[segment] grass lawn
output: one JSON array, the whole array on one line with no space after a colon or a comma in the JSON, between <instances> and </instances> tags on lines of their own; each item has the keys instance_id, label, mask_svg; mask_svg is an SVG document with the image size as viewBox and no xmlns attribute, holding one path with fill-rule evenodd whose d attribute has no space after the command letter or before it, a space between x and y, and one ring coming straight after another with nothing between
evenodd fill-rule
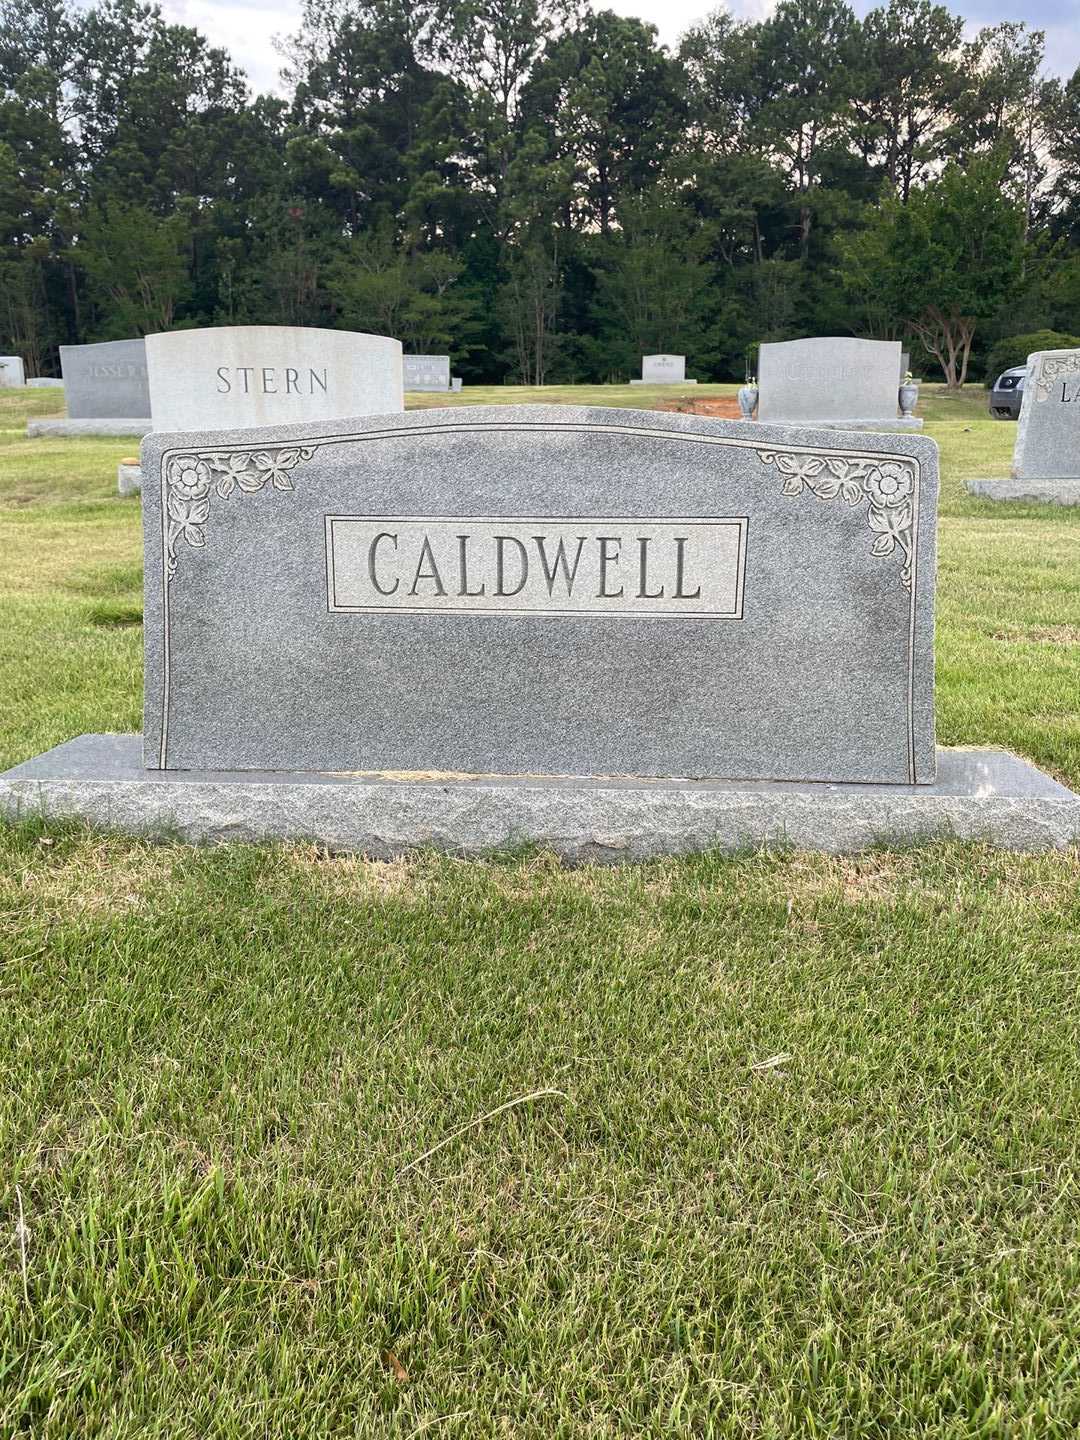
<instances>
[{"instance_id":1,"label":"grass lawn","mask_svg":"<svg viewBox=\"0 0 1080 1440\"><path fill-rule=\"evenodd\" d=\"M324 1437L761 1437L1072 1437L1080 1428L1080 855L1013 857L947 844L840 860L778 853L566 871L542 854L469 862L426 856L389 863L326 856L304 847L193 849L30 825L0 831L0 1435L320 1440ZM59 411L62 395L0 395L0 767L83 731L138 728L141 698L139 503L115 497L115 464L137 441L25 439L25 416ZM1080 512L972 500L963 477L1007 472L1015 428L988 420L981 390L955 401L928 387L922 410L943 451L938 716L943 742L1007 745L1080 786ZM460 403L536 399L639 405L670 394L640 388L464 391Z\"/></svg>"}]
</instances>

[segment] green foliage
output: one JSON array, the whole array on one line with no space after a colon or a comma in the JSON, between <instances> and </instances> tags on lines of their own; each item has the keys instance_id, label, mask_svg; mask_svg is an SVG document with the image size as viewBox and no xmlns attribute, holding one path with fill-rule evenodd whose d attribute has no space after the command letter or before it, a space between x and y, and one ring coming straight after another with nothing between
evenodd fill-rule
<instances>
[{"instance_id":1,"label":"green foliage","mask_svg":"<svg viewBox=\"0 0 1080 1440\"><path fill-rule=\"evenodd\" d=\"M0 348L23 354L31 374L56 371L58 345L170 327L233 322L360 325L393 332L411 349L446 349L467 381L592 379L636 373L643 349L683 349L700 375L741 376L747 347L766 339L827 332L900 337L938 355L951 383L962 384L970 351L1026 324L1080 330L1080 82L1046 78L1043 34L1011 21L972 31L935 0L885 0L860 19L844 0L782 0L766 20L742 23L720 10L690 29L673 55L648 24L566 0L305 0L299 30L285 44L287 97L253 96L229 56L141 0L0 0Z\"/></svg>"},{"instance_id":2,"label":"green foliage","mask_svg":"<svg viewBox=\"0 0 1080 1440\"><path fill-rule=\"evenodd\" d=\"M1023 249L1023 215L1016 203L1003 190L1004 167L999 154L972 161L966 168L951 162L940 177L902 201L889 194L870 212L864 230L847 245L843 275L849 292L859 299L866 313L895 318L915 334L939 363L950 388L960 388L966 379L971 347L977 325L994 314L1021 277Z\"/></svg>"},{"instance_id":3,"label":"green foliage","mask_svg":"<svg viewBox=\"0 0 1080 1440\"><path fill-rule=\"evenodd\" d=\"M985 383L988 387L1004 370L1024 364L1030 354L1043 350L1080 348L1080 337L1050 330L1043 330L1021 335L1008 337L996 342L987 354L985 377Z\"/></svg>"},{"instance_id":4,"label":"green foliage","mask_svg":"<svg viewBox=\"0 0 1080 1440\"><path fill-rule=\"evenodd\" d=\"M114 202L108 211L88 214L76 253L78 261L89 277L89 295L105 318L95 338L109 340L174 328L179 306L190 288L186 248L190 240L190 227L183 211L162 220L143 206Z\"/></svg>"}]
</instances>

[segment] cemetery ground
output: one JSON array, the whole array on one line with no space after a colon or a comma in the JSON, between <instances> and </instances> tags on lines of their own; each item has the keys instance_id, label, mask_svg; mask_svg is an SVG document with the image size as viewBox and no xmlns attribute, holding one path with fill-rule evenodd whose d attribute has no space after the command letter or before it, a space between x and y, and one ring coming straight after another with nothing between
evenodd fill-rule
<instances>
[{"instance_id":1,"label":"cemetery ground","mask_svg":"<svg viewBox=\"0 0 1080 1440\"><path fill-rule=\"evenodd\" d=\"M29 824L0 830L0 1436L456 1436L1068 1436L1080 1427L1080 1053L1080 860L1075 852L1024 857L947 844L840 859L773 853L567 870L542 853L465 862L428 855L382 863L289 847L192 848ZM137 441L25 439L26 415L59 412L62 394L0 395L0 764L7 766L84 731L135 730L141 722L141 538L138 501L116 498L116 463ZM941 743L1005 745L1080 788L1080 511L975 501L964 478L1007 473L1016 428L988 420L981 389L955 400L927 386L920 410L942 448L937 716ZM464 391L460 402L546 399L639 406L674 397L637 388Z\"/></svg>"}]
</instances>

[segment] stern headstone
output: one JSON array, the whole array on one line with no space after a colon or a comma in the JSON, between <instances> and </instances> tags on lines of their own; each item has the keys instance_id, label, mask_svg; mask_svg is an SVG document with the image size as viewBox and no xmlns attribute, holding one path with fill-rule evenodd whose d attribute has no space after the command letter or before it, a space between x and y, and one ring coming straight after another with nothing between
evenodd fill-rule
<instances>
[{"instance_id":1,"label":"stern headstone","mask_svg":"<svg viewBox=\"0 0 1080 1440\"><path fill-rule=\"evenodd\" d=\"M169 332L146 337L151 405L155 430L247 428L402 411L403 403L401 344L390 337L306 327L245 326Z\"/></svg>"}]
</instances>

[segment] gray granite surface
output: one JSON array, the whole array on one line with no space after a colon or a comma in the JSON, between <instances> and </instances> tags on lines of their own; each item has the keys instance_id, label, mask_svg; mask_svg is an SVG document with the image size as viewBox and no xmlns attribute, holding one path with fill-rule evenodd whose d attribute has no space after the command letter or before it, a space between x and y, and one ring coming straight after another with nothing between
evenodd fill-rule
<instances>
[{"instance_id":1,"label":"gray granite surface","mask_svg":"<svg viewBox=\"0 0 1080 1440\"><path fill-rule=\"evenodd\" d=\"M111 419L118 416L149 419L151 415L145 342L141 337L125 340L80 345L60 346L60 358L68 419Z\"/></svg>"},{"instance_id":2,"label":"gray granite surface","mask_svg":"<svg viewBox=\"0 0 1080 1440\"><path fill-rule=\"evenodd\" d=\"M63 388L63 380L49 377L33 377L26 381L27 387L44 389L53 388Z\"/></svg>"},{"instance_id":3,"label":"gray granite surface","mask_svg":"<svg viewBox=\"0 0 1080 1440\"><path fill-rule=\"evenodd\" d=\"M900 343L841 337L819 337L761 344L758 358L759 418L760 423L803 424L844 421L849 424L877 426L882 420L895 424L898 418L898 380L902 356Z\"/></svg>"},{"instance_id":4,"label":"gray granite surface","mask_svg":"<svg viewBox=\"0 0 1080 1440\"><path fill-rule=\"evenodd\" d=\"M707 776L903 783L933 780L933 629L937 446L923 438L822 433L643 411L529 405L435 410L268 431L150 436L142 447L145 548L146 764L166 768L390 770Z\"/></svg>"},{"instance_id":5,"label":"gray granite surface","mask_svg":"<svg viewBox=\"0 0 1080 1440\"><path fill-rule=\"evenodd\" d=\"M32 419L27 422L27 437L32 438L42 438L46 437L69 438L95 436L142 437L151 432L152 422L148 419L129 417L73 420L69 419Z\"/></svg>"},{"instance_id":6,"label":"gray granite surface","mask_svg":"<svg viewBox=\"0 0 1080 1440\"><path fill-rule=\"evenodd\" d=\"M1014 453L1013 477L1023 481L1072 479L1080 481L1080 350L1033 352L1029 357Z\"/></svg>"},{"instance_id":7,"label":"gray granite surface","mask_svg":"<svg viewBox=\"0 0 1080 1440\"><path fill-rule=\"evenodd\" d=\"M86 735L0 774L0 816L80 820L121 832L195 842L313 840L334 850L389 856L422 846L475 855L531 842L551 849L567 859L636 860L659 855L770 844L835 853L853 852L878 843L899 845L939 838L974 839L1021 851L1060 848L1080 842L1080 797L1017 756L996 750L942 749L934 785L912 786L632 779L616 777L415 777L297 773L156 772L143 770L139 736Z\"/></svg>"}]
</instances>

